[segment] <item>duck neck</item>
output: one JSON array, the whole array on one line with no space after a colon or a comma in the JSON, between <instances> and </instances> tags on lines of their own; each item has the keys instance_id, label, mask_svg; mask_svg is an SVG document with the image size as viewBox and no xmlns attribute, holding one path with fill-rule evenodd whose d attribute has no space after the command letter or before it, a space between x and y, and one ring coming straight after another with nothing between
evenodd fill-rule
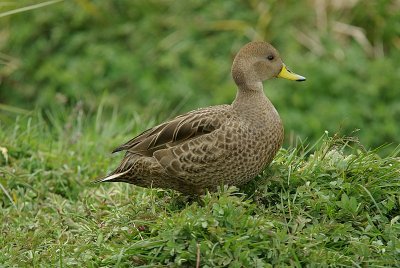
<instances>
[{"instance_id":1,"label":"duck neck","mask_svg":"<svg viewBox=\"0 0 400 268\"><path fill-rule=\"evenodd\" d=\"M258 109L257 106L261 104L265 105L265 103L271 104L270 103L270 102L263 92L263 86L261 82L257 82L253 84L246 84L238 85L238 89L236 97L232 104L233 108L236 109L245 110L249 110Z\"/></svg>"},{"instance_id":2,"label":"duck neck","mask_svg":"<svg viewBox=\"0 0 400 268\"><path fill-rule=\"evenodd\" d=\"M261 128L266 126L265 121L280 121L279 115L273 105L264 93L261 81L259 84L251 86L250 85L242 86L238 85L238 89L236 97L232 104L232 108L237 111L240 116L244 118L250 122L263 122Z\"/></svg>"}]
</instances>

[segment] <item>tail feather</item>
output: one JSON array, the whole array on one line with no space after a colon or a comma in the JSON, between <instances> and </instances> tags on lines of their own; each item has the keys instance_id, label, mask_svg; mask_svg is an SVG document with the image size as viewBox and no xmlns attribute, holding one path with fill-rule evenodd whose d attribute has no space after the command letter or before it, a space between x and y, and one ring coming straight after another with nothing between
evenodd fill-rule
<instances>
[{"instance_id":1,"label":"tail feather","mask_svg":"<svg viewBox=\"0 0 400 268\"><path fill-rule=\"evenodd\" d=\"M131 170L129 170L119 173L113 173L105 177L100 178L94 181L93 183L108 182L114 182L123 181L123 179L119 178L129 172Z\"/></svg>"}]
</instances>

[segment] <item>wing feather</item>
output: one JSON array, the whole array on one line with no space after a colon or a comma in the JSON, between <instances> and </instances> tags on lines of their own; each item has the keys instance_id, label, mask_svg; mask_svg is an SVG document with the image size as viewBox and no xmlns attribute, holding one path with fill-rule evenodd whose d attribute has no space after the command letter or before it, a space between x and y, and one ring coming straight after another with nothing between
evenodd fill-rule
<instances>
[{"instance_id":1,"label":"wing feather","mask_svg":"<svg viewBox=\"0 0 400 268\"><path fill-rule=\"evenodd\" d=\"M227 116L227 109L231 109L229 105L220 105L207 108L199 109L179 116L171 120L149 129L115 149L112 153L125 150L131 153L146 156L152 156L156 151L176 146L184 142L212 132L221 127L229 116Z\"/></svg>"}]
</instances>

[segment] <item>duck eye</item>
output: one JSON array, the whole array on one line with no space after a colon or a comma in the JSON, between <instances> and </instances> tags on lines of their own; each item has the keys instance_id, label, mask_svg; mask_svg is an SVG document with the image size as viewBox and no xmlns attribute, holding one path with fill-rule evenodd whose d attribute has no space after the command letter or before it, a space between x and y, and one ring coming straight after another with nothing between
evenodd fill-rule
<instances>
[{"instance_id":1,"label":"duck eye","mask_svg":"<svg viewBox=\"0 0 400 268\"><path fill-rule=\"evenodd\" d=\"M267 56L267 58L270 62L271 61L275 58L274 57L271 53L271 55Z\"/></svg>"}]
</instances>

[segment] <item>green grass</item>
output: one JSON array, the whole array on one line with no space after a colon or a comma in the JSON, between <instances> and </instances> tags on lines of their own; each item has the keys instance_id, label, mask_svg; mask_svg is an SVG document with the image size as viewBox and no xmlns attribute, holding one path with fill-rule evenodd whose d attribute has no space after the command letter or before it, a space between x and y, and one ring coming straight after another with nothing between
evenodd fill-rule
<instances>
[{"instance_id":1,"label":"green grass","mask_svg":"<svg viewBox=\"0 0 400 268\"><path fill-rule=\"evenodd\" d=\"M275 1L253 0L211 1L189 0L184 3L170 0L66 1L23 0L0 3L0 210L0 267L194 267L198 264L202 267L394 267L400 265L400 149L399 144L400 56L400 7L396 1ZM285 125L286 142L269 168L248 185L220 190L193 200L172 191L145 189L125 184L91 184L94 179L112 170L122 157L109 154L113 148L151 126L182 112L209 105L232 102L236 90L229 74L232 59L241 46L255 38L273 42L290 68L307 78L307 83L299 84L278 80L265 82L266 92L280 113Z\"/></svg>"},{"instance_id":2,"label":"green grass","mask_svg":"<svg viewBox=\"0 0 400 268\"><path fill-rule=\"evenodd\" d=\"M191 200L175 192L156 189L146 189L125 184L91 184L92 179L109 171L119 160L121 156L110 156L109 151L116 145L155 122L135 116L133 121L123 116L103 116L102 108L92 115L78 105L71 111L38 112L17 116L2 114L11 123L0 127L0 146L8 150L0 154L0 223L0 266L30 267L34 266L123 267L195 267L199 260L201 267L269 267L276 266L307 267L326 266L369 267L393 267L400 263L400 165L399 150L380 158L375 151L367 151L353 138L324 135L311 147L300 143L294 148L282 149L268 169L252 182L240 189L229 188Z\"/></svg>"}]
</instances>

